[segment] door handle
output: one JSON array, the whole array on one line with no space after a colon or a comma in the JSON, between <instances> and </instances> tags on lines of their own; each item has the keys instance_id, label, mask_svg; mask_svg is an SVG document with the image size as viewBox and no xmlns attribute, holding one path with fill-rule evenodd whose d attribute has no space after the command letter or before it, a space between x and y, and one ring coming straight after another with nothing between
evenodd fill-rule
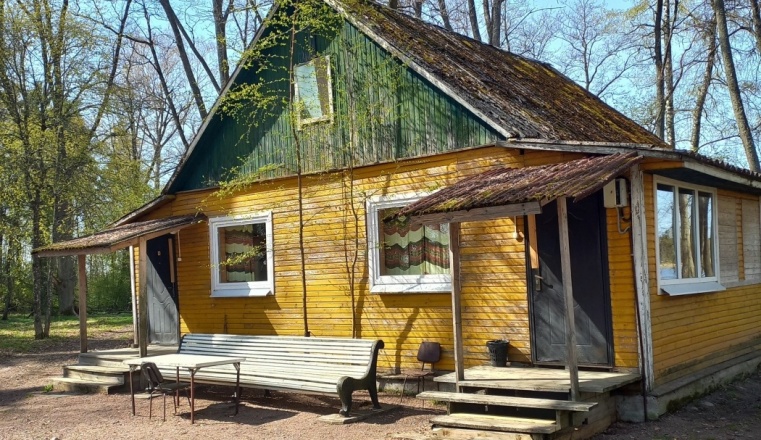
<instances>
[{"instance_id":1,"label":"door handle","mask_svg":"<svg viewBox=\"0 0 761 440\"><path fill-rule=\"evenodd\" d=\"M534 277L534 288L535 292L540 292L542 291L544 278L537 274L535 274ZM544 283L548 288L553 289L553 285L545 283Z\"/></svg>"}]
</instances>

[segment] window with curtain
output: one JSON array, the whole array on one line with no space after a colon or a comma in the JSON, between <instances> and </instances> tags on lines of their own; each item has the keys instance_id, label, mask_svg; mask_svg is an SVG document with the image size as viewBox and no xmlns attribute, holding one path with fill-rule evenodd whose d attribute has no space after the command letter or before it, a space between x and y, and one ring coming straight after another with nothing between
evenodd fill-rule
<instances>
[{"instance_id":1,"label":"window with curtain","mask_svg":"<svg viewBox=\"0 0 761 440\"><path fill-rule=\"evenodd\" d=\"M444 224L411 226L407 219L392 219L393 215L403 206L415 201L418 197L410 197L395 199L380 199L368 203L368 259L370 263L371 283L371 291L375 293L396 293L447 292L451 291L451 282L449 258L449 224Z\"/></svg>"},{"instance_id":2,"label":"window with curtain","mask_svg":"<svg viewBox=\"0 0 761 440\"><path fill-rule=\"evenodd\" d=\"M380 252L381 256L380 275L412 275L449 274L449 225L445 224L421 226L410 226L409 221L391 220L384 220L396 213L400 208L390 208L378 210L378 224L381 225L382 232Z\"/></svg>"},{"instance_id":3,"label":"window with curtain","mask_svg":"<svg viewBox=\"0 0 761 440\"><path fill-rule=\"evenodd\" d=\"M238 218L227 217L210 219L212 278L212 296L263 296L273 293L273 271L271 214Z\"/></svg>"}]
</instances>

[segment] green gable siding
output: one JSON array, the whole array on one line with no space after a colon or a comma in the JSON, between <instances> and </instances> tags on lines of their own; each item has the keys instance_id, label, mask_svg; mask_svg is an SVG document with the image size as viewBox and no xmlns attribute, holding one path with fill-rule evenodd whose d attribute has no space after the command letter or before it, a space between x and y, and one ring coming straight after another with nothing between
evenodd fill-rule
<instances>
[{"instance_id":1,"label":"green gable siding","mask_svg":"<svg viewBox=\"0 0 761 440\"><path fill-rule=\"evenodd\" d=\"M437 153L488 143L503 138L458 103L446 96L429 82L405 66L349 23L345 22L335 36L315 36L303 38L295 56L295 63L305 62L317 55L329 55L331 59L334 116L333 121L308 125L298 131L303 158L303 169L305 173L365 165ZM205 188L230 178L229 170L238 167L243 173L256 173L262 179L296 174L294 141L287 109L280 103L264 111L255 111L254 106L233 116L221 111L214 115L189 158L168 190L172 192ZM256 74L253 68L243 69L236 79L236 84L266 82L270 91L284 100L288 95L288 48L284 45L267 50L268 55L279 63L277 68L261 70Z\"/></svg>"}]
</instances>

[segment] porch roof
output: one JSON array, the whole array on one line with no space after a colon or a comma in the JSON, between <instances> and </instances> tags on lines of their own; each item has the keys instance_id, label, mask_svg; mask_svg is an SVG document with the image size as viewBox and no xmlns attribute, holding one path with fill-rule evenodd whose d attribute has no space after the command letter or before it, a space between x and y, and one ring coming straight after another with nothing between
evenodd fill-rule
<instances>
[{"instance_id":1,"label":"porch roof","mask_svg":"<svg viewBox=\"0 0 761 440\"><path fill-rule=\"evenodd\" d=\"M131 223L116 226L90 235L56 243L32 251L40 257L48 257L72 255L81 255L105 253L116 251L138 243L140 237L149 236L148 239L170 232L175 231L199 222L206 220L206 216L202 214L192 214L194 215L177 216Z\"/></svg>"},{"instance_id":2,"label":"porch roof","mask_svg":"<svg viewBox=\"0 0 761 440\"><path fill-rule=\"evenodd\" d=\"M560 197L573 197L576 202L593 193L643 159L635 153L629 153L585 158L556 164L518 168L501 167L468 177L452 185L419 200L398 211L396 217L408 216L416 223L452 222L461 221L483 220L491 218L529 214L541 212L541 206Z\"/></svg>"}]
</instances>

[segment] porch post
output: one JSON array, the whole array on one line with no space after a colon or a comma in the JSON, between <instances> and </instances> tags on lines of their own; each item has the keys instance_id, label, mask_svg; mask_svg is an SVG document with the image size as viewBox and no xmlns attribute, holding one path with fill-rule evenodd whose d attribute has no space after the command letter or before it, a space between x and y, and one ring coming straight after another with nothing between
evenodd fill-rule
<instances>
[{"instance_id":1,"label":"porch post","mask_svg":"<svg viewBox=\"0 0 761 440\"><path fill-rule=\"evenodd\" d=\"M86 255L81 253L78 257L78 278L79 300L79 316L80 338L80 352L85 354L88 350L87 343L87 287L86 264Z\"/></svg>"},{"instance_id":2,"label":"porch post","mask_svg":"<svg viewBox=\"0 0 761 440\"><path fill-rule=\"evenodd\" d=\"M148 334L148 322L147 318L148 312L147 300L148 302L147 281L147 239L142 235L139 239L139 256L138 279L139 288L138 303L139 339L139 353L141 358L147 356Z\"/></svg>"},{"instance_id":3,"label":"porch post","mask_svg":"<svg viewBox=\"0 0 761 440\"><path fill-rule=\"evenodd\" d=\"M464 380L463 342L462 337L461 304L460 265L460 251L459 247L460 233L460 222L454 222L449 224L450 230L449 257L452 291L452 308L454 343L454 355L455 367L456 391L459 392L459 383Z\"/></svg>"},{"instance_id":4,"label":"porch post","mask_svg":"<svg viewBox=\"0 0 761 440\"><path fill-rule=\"evenodd\" d=\"M570 373L571 397L571 401L577 401L579 397L579 386L575 328L574 303L572 285L570 250L568 231L568 221L567 202L566 197L559 197L557 201L560 246L561 268L565 301L566 335L567 355L567 367Z\"/></svg>"},{"instance_id":5,"label":"porch post","mask_svg":"<svg viewBox=\"0 0 761 440\"><path fill-rule=\"evenodd\" d=\"M638 313L638 332L640 340L640 364L646 391L652 390L654 386L654 368L651 321L647 229L645 213L645 200L643 176L639 165L634 165L630 171L631 194L632 244Z\"/></svg>"},{"instance_id":6,"label":"porch post","mask_svg":"<svg viewBox=\"0 0 761 440\"><path fill-rule=\"evenodd\" d=\"M135 274L134 246L129 246L128 250L129 254L129 262L131 293L132 310L133 320L133 340L134 346L138 346L139 342L139 338L137 304L137 298Z\"/></svg>"}]
</instances>

